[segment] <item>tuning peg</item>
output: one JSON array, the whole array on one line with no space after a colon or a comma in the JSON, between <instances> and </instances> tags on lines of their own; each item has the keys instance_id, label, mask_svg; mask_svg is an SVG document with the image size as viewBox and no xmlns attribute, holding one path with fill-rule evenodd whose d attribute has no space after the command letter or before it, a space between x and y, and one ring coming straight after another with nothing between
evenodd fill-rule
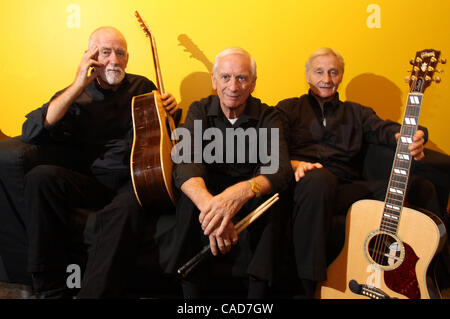
<instances>
[{"instance_id":1,"label":"tuning peg","mask_svg":"<svg viewBox=\"0 0 450 319\"><path fill-rule=\"evenodd\" d=\"M415 61L415 62L420 63L423 61L420 57L417 57Z\"/></svg>"},{"instance_id":2,"label":"tuning peg","mask_svg":"<svg viewBox=\"0 0 450 319\"><path fill-rule=\"evenodd\" d=\"M437 77L433 78L433 81L436 83L440 83L441 82L441 78L440 77Z\"/></svg>"},{"instance_id":3,"label":"tuning peg","mask_svg":"<svg viewBox=\"0 0 450 319\"><path fill-rule=\"evenodd\" d=\"M415 63L415 60L413 59L412 59L408 62L412 65L416 64Z\"/></svg>"},{"instance_id":4,"label":"tuning peg","mask_svg":"<svg viewBox=\"0 0 450 319\"><path fill-rule=\"evenodd\" d=\"M447 63L447 59L443 58L441 58L440 61L441 64L446 64Z\"/></svg>"}]
</instances>

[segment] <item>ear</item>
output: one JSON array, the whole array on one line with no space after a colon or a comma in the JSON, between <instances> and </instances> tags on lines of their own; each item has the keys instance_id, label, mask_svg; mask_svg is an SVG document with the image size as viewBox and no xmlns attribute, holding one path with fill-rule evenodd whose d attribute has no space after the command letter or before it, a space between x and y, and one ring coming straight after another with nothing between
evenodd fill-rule
<instances>
[{"instance_id":1,"label":"ear","mask_svg":"<svg viewBox=\"0 0 450 319\"><path fill-rule=\"evenodd\" d=\"M214 90L217 90L216 81L216 77L215 79L214 73L211 73L211 76L212 86Z\"/></svg>"},{"instance_id":2,"label":"ear","mask_svg":"<svg viewBox=\"0 0 450 319\"><path fill-rule=\"evenodd\" d=\"M305 73L305 78L307 83L310 84L310 71L309 71Z\"/></svg>"},{"instance_id":3,"label":"ear","mask_svg":"<svg viewBox=\"0 0 450 319\"><path fill-rule=\"evenodd\" d=\"M255 78L252 83L250 89L250 93L253 93L254 90L256 85L256 78Z\"/></svg>"},{"instance_id":4,"label":"ear","mask_svg":"<svg viewBox=\"0 0 450 319\"><path fill-rule=\"evenodd\" d=\"M127 56L125 64L125 67L123 68L126 68L129 60L129 54L127 51Z\"/></svg>"}]
</instances>

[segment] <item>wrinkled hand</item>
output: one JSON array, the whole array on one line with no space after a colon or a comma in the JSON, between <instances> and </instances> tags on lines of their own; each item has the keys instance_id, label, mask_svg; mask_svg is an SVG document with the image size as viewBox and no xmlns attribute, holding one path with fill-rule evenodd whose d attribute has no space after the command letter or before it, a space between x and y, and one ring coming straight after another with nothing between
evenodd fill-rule
<instances>
[{"instance_id":1,"label":"wrinkled hand","mask_svg":"<svg viewBox=\"0 0 450 319\"><path fill-rule=\"evenodd\" d=\"M424 150L424 145L425 141L424 136L424 132L421 130L417 130L415 135L413 137L413 141L409 146L408 148L410 152L410 154L417 162L425 157ZM400 138L401 134L397 133L395 136L397 140Z\"/></svg>"},{"instance_id":2,"label":"wrinkled hand","mask_svg":"<svg viewBox=\"0 0 450 319\"><path fill-rule=\"evenodd\" d=\"M102 68L104 65L96 61L98 56L99 49L95 47L85 51L78 68L74 82L61 94L50 102L44 121L44 125L48 126L56 123L63 118L69 108L76 99L83 91L98 75L96 68ZM93 68L92 74L89 74L89 70Z\"/></svg>"},{"instance_id":3,"label":"wrinkled hand","mask_svg":"<svg viewBox=\"0 0 450 319\"><path fill-rule=\"evenodd\" d=\"M74 83L77 88L82 90L85 88L97 77L98 73L95 67L101 67L105 66L103 64L97 61L99 51L98 47L93 47L93 48L86 50L83 56L80 64L78 68ZM93 68L90 76L88 73L91 68Z\"/></svg>"},{"instance_id":4,"label":"wrinkled hand","mask_svg":"<svg viewBox=\"0 0 450 319\"><path fill-rule=\"evenodd\" d=\"M294 171L295 179L297 182L301 180L300 179L304 177L307 171L309 171L320 168L323 168L323 165L317 162L316 163L312 163L303 161L294 161L296 167Z\"/></svg>"},{"instance_id":5,"label":"wrinkled hand","mask_svg":"<svg viewBox=\"0 0 450 319\"><path fill-rule=\"evenodd\" d=\"M216 257L219 251L223 254L227 253L231 250L232 246L238 242L238 235L232 222L231 222L226 225L225 229L221 235L217 235L217 230L213 231L211 235L209 235L210 244L210 248L213 255Z\"/></svg>"},{"instance_id":6,"label":"wrinkled hand","mask_svg":"<svg viewBox=\"0 0 450 319\"><path fill-rule=\"evenodd\" d=\"M230 223L232 219L247 201L250 199L249 194L252 196L248 183L242 182L229 187L219 194L212 197L200 211L199 220L205 235L210 236L214 230L216 232L216 236L221 236Z\"/></svg>"},{"instance_id":7,"label":"wrinkled hand","mask_svg":"<svg viewBox=\"0 0 450 319\"><path fill-rule=\"evenodd\" d=\"M170 93L164 93L161 97L162 102L163 106L167 112L171 115L172 115L178 110L178 106L175 97Z\"/></svg>"}]
</instances>

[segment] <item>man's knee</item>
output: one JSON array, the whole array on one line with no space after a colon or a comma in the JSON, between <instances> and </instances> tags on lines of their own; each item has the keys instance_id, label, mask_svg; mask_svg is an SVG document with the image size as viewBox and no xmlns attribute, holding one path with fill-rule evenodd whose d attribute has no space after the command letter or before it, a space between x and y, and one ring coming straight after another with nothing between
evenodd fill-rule
<instances>
[{"instance_id":1,"label":"man's knee","mask_svg":"<svg viewBox=\"0 0 450 319\"><path fill-rule=\"evenodd\" d=\"M25 176L25 190L36 189L40 189L47 186L56 184L60 179L62 168L56 166L48 165L38 165L30 170Z\"/></svg>"},{"instance_id":2,"label":"man's knee","mask_svg":"<svg viewBox=\"0 0 450 319\"><path fill-rule=\"evenodd\" d=\"M294 199L298 199L299 197L310 196L324 196L326 197L335 194L338 185L338 181L337 177L328 170L324 168L316 169L306 172L305 176L295 184Z\"/></svg>"},{"instance_id":3,"label":"man's knee","mask_svg":"<svg viewBox=\"0 0 450 319\"><path fill-rule=\"evenodd\" d=\"M119 193L115 196L110 204L105 207L107 211L114 211L114 214L119 215L123 218L128 219L135 220L139 220L142 218L145 211L144 210L139 203L135 194L133 191L127 191Z\"/></svg>"}]
</instances>

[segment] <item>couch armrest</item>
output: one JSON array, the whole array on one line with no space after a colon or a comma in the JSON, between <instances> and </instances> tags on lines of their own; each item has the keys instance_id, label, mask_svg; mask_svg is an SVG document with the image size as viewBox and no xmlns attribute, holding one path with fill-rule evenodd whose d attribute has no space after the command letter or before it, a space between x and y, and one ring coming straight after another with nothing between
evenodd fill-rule
<instances>
[{"instance_id":1,"label":"couch armrest","mask_svg":"<svg viewBox=\"0 0 450 319\"><path fill-rule=\"evenodd\" d=\"M25 143L18 136L0 141L0 281L29 284L30 278L26 270L27 262L27 258L28 240L24 224L25 216L24 182L26 173L35 166L41 164L52 164L63 165L70 161L70 155L63 146L56 144L47 144L38 146Z\"/></svg>"},{"instance_id":2,"label":"couch armrest","mask_svg":"<svg viewBox=\"0 0 450 319\"><path fill-rule=\"evenodd\" d=\"M23 195L24 191L24 177L27 171L35 165L38 160L38 146L33 145L22 142L19 136L0 141L0 181L8 199L22 218L24 201Z\"/></svg>"},{"instance_id":3,"label":"couch armrest","mask_svg":"<svg viewBox=\"0 0 450 319\"><path fill-rule=\"evenodd\" d=\"M24 177L26 173L34 164L38 156L38 147L22 142L20 137L14 137L0 141L0 258L3 264L3 271L0 280L6 282L11 282L28 284L30 279L26 271L28 242L24 225L24 209L25 205L24 194Z\"/></svg>"},{"instance_id":4,"label":"couch armrest","mask_svg":"<svg viewBox=\"0 0 450 319\"><path fill-rule=\"evenodd\" d=\"M443 215L448 214L447 209L450 193L450 156L436 151L424 148L425 158L422 160L414 163L414 174L423 176L429 180L435 185Z\"/></svg>"},{"instance_id":5,"label":"couch armrest","mask_svg":"<svg viewBox=\"0 0 450 319\"><path fill-rule=\"evenodd\" d=\"M76 167L77 164L75 157L70 155L77 150L73 150L68 146L56 143L37 145L29 144L22 141L20 136L0 140L0 182L5 189L7 194L21 215L24 202L23 196L24 190L24 178L26 173L35 166L43 164L51 164L69 167Z\"/></svg>"},{"instance_id":6,"label":"couch armrest","mask_svg":"<svg viewBox=\"0 0 450 319\"><path fill-rule=\"evenodd\" d=\"M5 171L9 170L11 168L16 168L20 166L27 170L33 162L33 160L37 160L38 148L36 145L28 144L22 141L20 136L13 137L0 141L0 163L1 165L0 170Z\"/></svg>"}]
</instances>

